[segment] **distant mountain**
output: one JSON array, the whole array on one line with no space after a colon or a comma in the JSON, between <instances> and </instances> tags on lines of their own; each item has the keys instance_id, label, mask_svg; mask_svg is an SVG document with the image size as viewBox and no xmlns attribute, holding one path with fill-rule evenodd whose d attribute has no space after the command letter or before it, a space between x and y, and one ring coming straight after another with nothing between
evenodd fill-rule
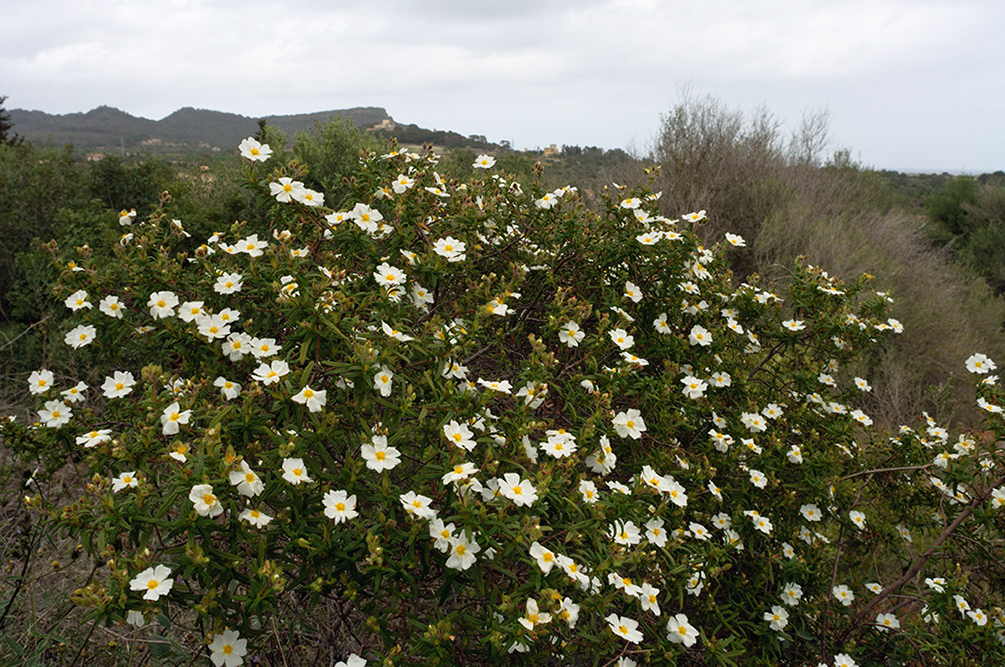
<instances>
[{"instance_id":1,"label":"distant mountain","mask_svg":"<svg viewBox=\"0 0 1005 667\"><path fill-rule=\"evenodd\" d=\"M81 149L154 147L174 144L178 145L230 148L258 130L258 119L235 114L185 107L158 121L137 117L112 107L101 106L87 112L58 115L13 108L9 113L17 134L30 141L46 142L50 140L57 144L71 143ZM350 109L303 114L263 117L268 123L285 132L291 139L295 132L312 130L315 123L341 117L361 128L394 129L394 121L382 107L359 107Z\"/></svg>"}]
</instances>

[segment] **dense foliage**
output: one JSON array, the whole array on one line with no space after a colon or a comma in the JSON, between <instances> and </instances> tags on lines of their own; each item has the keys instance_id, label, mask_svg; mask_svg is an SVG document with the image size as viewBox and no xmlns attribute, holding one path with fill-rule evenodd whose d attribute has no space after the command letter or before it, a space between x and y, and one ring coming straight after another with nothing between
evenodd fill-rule
<instances>
[{"instance_id":1,"label":"dense foliage","mask_svg":"<svg viewBox=\"0 0 1005 667\"><path fill-rule=\"evenodd\" d=\"M791 265L784 290L729 272L730 255L745 252L745 238L727 232L710 244L696 234L707 222L705 211L662 217L652 184L604 191L591 211L574 188L515 181L486 156L477 156L471 179L445 180L432 153L368 153L331 209L301 164L248 139L244 181L261 215L196 238L189 232L204 222L178 218L167 195L149 217L117 216L124 229L107 262L85 245L58 255L58 294L69 315L61 354L79 359L81 383L36 370L27 387L39 403L38 423L4 425L4 444L23 456L38 456L48 474L78 460L91 480L77 501L62 506L31 490L26 503L100 559L101 571L73 597L96 620L142 625L157 619L172 633L197 635L213 664L237 665L265 646L275 621L294 628L318 602L338 608L338 651L348 664L612 664L877 665L932 660L954 665L1005 660L1002 578L991 555L1002 535L1004 402L992 360L977 351L967 360L983 430L955 437L932 419L885 434L860 407L871 382L849 371L870 348L903 331L867 275L846 282L801 260Z\"/></svg>"}]
</instances>

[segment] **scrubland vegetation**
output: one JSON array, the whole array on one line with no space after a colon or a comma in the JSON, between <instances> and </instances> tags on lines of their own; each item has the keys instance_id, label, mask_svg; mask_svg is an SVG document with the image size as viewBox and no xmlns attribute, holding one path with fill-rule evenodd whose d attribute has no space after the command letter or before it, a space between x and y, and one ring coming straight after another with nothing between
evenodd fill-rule
<instances>
[{"instance_id":1,"label":"scrubland vegetation","mask_svg":"<svg viewBox=\"0 0 1005 667\"><path fill-rule=\"evenodd\" d=\"M3 409L14 418L0 429L1 658L25 664L310 664L985 665L1005 661L1002 564L1005 401L994 367L1005 358L1001 263L1005 183L993 177L905 180L856 165L826 141L826 116L813 114L789 137L767 111L744 114L707 99L685 99L667 115L647 157L570 148L549 161L529 154L397 149L341 123L289 140L270 127L227 160L179 166L157 161L76 163L69 148L0 144L0 303Z\"/></svg>"}]
</instances>

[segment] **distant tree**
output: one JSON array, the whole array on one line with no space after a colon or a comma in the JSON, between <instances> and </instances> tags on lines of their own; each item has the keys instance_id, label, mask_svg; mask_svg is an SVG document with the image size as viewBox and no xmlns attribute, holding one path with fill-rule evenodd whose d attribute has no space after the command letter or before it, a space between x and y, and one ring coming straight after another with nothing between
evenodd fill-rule
<instances>
[{"instance_id":1,"label":"distant tree","mask_svg":"<svg viewBox=\"0 0 1005 667\"><path fill-rule=\"evenodd\" d=\"M4 106L7 96L0 96L0 143L4 144L13 145L23 142L23 138L12 132L13 124Z\"/></svg>"},{"instance_id":2,"label":"distant tree","mask_svg":"<svg viewBox=\"0 0 1005 667\"><path fill-rule=\"evenodd\" d=\"M951 236L966 235L969 231L967 206L977 204L977 184L973 178L960 176L952 179L945 183L941 190L928 196L925 201L927 215L946 230Z\"/></svg>"}]
</instances>

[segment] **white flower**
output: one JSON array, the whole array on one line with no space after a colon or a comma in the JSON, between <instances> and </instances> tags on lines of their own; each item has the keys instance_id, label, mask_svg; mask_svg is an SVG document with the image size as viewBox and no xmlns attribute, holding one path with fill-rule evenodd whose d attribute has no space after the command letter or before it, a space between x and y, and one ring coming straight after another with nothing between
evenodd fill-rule
<instances>
[{"instance_id":1,"label":"white flower","mask_svg":"<svg viewBox=\"0 0 1005 667\"><path fill-rule=\"evenodd\" d=\"M701 397L708 386L705 382L693 376L689 375L684 378L680 381L684 384L683 394L689 398L696 399Z\"/></svg>"},{"instance_id":2,"label":"white flower","mask_svg":"<svg viewBox=\"0 0 1005 667\"><path fill-rule=\"evenodd\" d=\"M260 478L250 467L246 461L241 461L241 470L232 470L229 475L229 480L232 485L236 486L239 493L248 497L253 497L261 493L264 489L264 484Z\"/></svg>"},{"instance_id":3,"label":"white flower","mask_svg":"<svg viewBox=\"0 0 1005 667\"><path fill-rule=\"evenodd\" d=\"M745 247L746 243L742 236L729 233L725 233L725 237L728 242L734 246L739 247Z\"/></svg>"},{"instance_id":4,"label":"white flower","mask_svg":"<svg viewBox=\"0 0 1005 667\"><path fill-rule=\"evenodd\" d=\"M219 375L214 382L214 386L219 387L223 396L228 400L232 400L241 394L241 385L231 381Z\"/></svg>"},{"instance_id":5,"label":"white flower","mask_svg":"<svg viewBox=\"0 0 1005 667\"><path fill-rule=\"evenodd\" d=\"M451 539L451 553L446 563L446 566L458 570L467 570L476 560L476 554L480 551L480 547L474 539L469 539L463 534Z\"/></svg>"},{"instance_id":6,"label":"white flower","mask_svg":"<svg viewBox=\"0 0 1005 667\"><path fill-rule=\"evenodd\" d=\"M224 318L219 314L213 315L200 315L196 320L199 334L205 337L209 341L222 339L231 333L230 326Z\"/></svg>"},{"instance_id":7,"label":"white flower","mask_svg":"<svg viewBox=\"0 0 1005 667\"><path fill-rule=\"evenodd\" d=\"M976 353L966 360L966 366L969 372L979 374L986 374L996 369L997 368L994 362L984 354Z\"/></svg>"},{"instance_id":8,"label":"white flower","mask_svg":"<svg viewBox=\"0 0 1005 667\"><path fill-rule=\"evenodd\" d=\"M669 619L667 626L669 640L674 643L681 643L686 647L692 646L697 640L699 636L697 629L690 625L686 614L678 614Z\"/></svg>"},{"instance_id":9,"label":"white flower","mask_svg":"<svg viewBox=\"0 0 1005 667\"><path fill-rule=\"evenodd\" d=\"M256 161L264 162L271 156L272 150L268 144L262 144L253 137L247 137L238 146L242 157L253 162Z\"/></svg>"},{"instance_id":10,"label":"white flower","mask_svg":"<svg viewBox=\"0 0 1005 667\"><path fill-rule=\"evenodd\" d=\"M450 443L467 451L471 451L475 447L474 435L472 431L465 425L452 420L452 421L444 425L442 430L445 436Z\"/></svg>"},{"instance_id":11,"label":"white flower","mask_svg":"<svg viewBox=\"0 0 1005 667\"><path fill-rule=\"evenodd\" d=\"M532 598L528 598L526 605L526 614L517 620L528 630L534 630L536 625L548 623L551 619L551 615L540 611L538 606L536 600Z\"/></svg>"},{"instance_id":12,"label":"white flower","mask_svg":"<svg viewBox=\"0 0 1005 667\"><path fill-rule=\"evenodd\" d=\"M846 585L835 585L832 590L833 595L845 606L850 606L855 597L851 589Z\"/></svg>"},{"instance_id":13,"label":"white flower","mask_svg":"<svg viewBox=\"0 0 1005 667\"><path fill-rule=\"evenodd\" d=\"M524 404L533 409L538 408L543 402L548 389L547 384L539 384L533 381L528 381L523 388L518 391L516 395L524 398Z\"/></svg>"},{"instance_id":14,"label":"white flower","mask_svg":"<svg viewBox=\"0 0 1005 667\"><path fill-rule=\"evenodd\" d=\"M634 343L634 338L623 329L617 327L616 329L609 331L608 334L617 347L618 347L622 350L626 350L632 347Z\"/></svg>"},{"instance_id":15,"label":"white flower","mask_svg":"<svg viewBox=\"0 0 1005 667\"><path fill-rule=\"evenodd\" d=\"M745 412L741 414L741 421L752 433L763 432L767 427L767 423L761 415L757 413L749 413Z\"/></svg>"},{"instance_id":16,"label":"white flower","mask_svg":"<svg viewBox=\"0 0 1005 667\"><path fill-rule=\"evenodd\" d=\"M223 508L213 490L212 486L208 484L194 485L189 494L189 500L193 502L195 511L201 516L213 518L217 516L223 512Z\"/></svg>"},{"instance_id":17,"label":"white flower","mask_svg":"<svg viewBox=\"0 0 1005 667\"><path fill-rule=\"evenodd\" d=\"M347 492L343 490L330 490L325 493L323 501L325 516L333 520L337 524L357 517L358 513L356 510L356 495L347 496Z\"/></svg>"},{"instance_id":18,"label":"white flower","mask_svg":"<svg viewBox=\"0 0 1005 667\"><path fill-rule=\"evenodd\" d=\"M59 428L68 423L72 417L72 411L66 403L62 401L49 400L45 403L44 408L37 411L40 420L46 427L53 428Z\"/></svg>"},{"instance_id":19,"label":"white flower","mask_svg":"<svg viewBox=\"0 0 1005 667\"><path fill-rule=\"evenodd\" d=\"M425 310L429 304L433 303L434 299L427 289L413 282L410 293L412 298L413 304L418 308Z\"/></svg>"},{"instance_id":20,"label":"white flower","mask_svg":"<svg viewBox=\"0 0 1005 667\"><path fill-rule=\"evenodd\" d=\"M571 320L562 327L559 333L559 339L569 347L574 347L578 346L585 336L585 333L581 331L577 323Z\"/></svg>"},{"instance_id":21,"label":"white flower","mask_svg":"<svg viewBox=\"0 0 1005 667\"><path fill-rule=\"evenodd\" d=\"M237 631L227 629L215 636L213 642L209 645L211 662L217 667L237 667L243 663L243 658L247 652L247 643L246 639L240 639Z\"/></svg>"},{"instance_id":22,"label":"white flower","mask_svg":"<svg viewBox=\"0 0 1005 667\"><path fill-rule=\"evenodd\" d=\"M627 617L617 615L612 613L604 620L607 620L610 628L614 634L632 643L638 643L643 639L643 635L638 629L638 622Z\"/></svg>"},{"instance_id":23,"label":"white flower","mask_svg":"<svg viewBox=\"0 0 1005 667\"><path fill-rule=\"evenodd\" d=\"M84 290L79 290L67 297L64 303L72 311L76 311L82 309L89 309L93 306L88 300L88 293Z\"/></svg>"},{"instance_id":24,"label":"white flower","mask_svg":"<svg viewBox=\"0 0 1005 667\"><path fill-rule=\"evenodd\" d=\"M276 197L277 201L284 203L289 203L295 199L300 197L304 187L303 183L293 180L289 177L280 177L277 182L272 182L269 184L270 188L270 194Z\"/></svg>"},{"instance_id":25,"label":"white flower","mask_svg":"<svg viewBox=\"0 0 1005 667\"><path fill-rule=\"evenodd\" d=\"M859 511L853 510L849 512L849 516L850 520L854 523L857 528L861 530L865 527L866 523L866 519L865 514Z\"/></svg>"},{"instance_id":26,"label":"white flower","mask_svg":"<svg viewBox=\"0 0 1005 667\"><path fill-rule=\"evenodd\" d=\"M29 390L31 394L36 395L44 393L53 387L54 377L51 371L43 369L31 373L28 380L29 384Z\"/></svg>"},{"instance_id":27,"label":"white flower","mask_svg":"<svg viewBox=\"0 0 1005 667\"><path fill-rule=\"evenodd\" d=\"M388 445L386 436L374 435L371 439L371 444L363 444L361 447L361 453L366 463L367 468L379 472L392 469L400 463L400 452L397 448Z\"/></svg>"},{"instance_id":28,"label":"white flower","mask_svg":"<svg viewBox=\"0 0 1005 667\"><path fill-rule=\"evenodd\" d=\"M284 360L273 360L270 364L261 363L252 375L252 379L261 382L266 385L275 384L279 382L281 378L289 373L289 366Z\"/></svg>"},{"instance_id":29,"label":"white flower","mask_svg":"<svg viewBox=\"0 0 1005 667\"><path fill-rule=\"evenodd\" d=\"M625 545L635 545L640 543L642 538L641 532L636 524L630 520L623 522L617 521L610 526L609 534L615 543Z\"/></svg>"},{"instance_id":30,"label":"white flower","mask_svg":"<svg viewBox=\"0 0 1005 667\"><path fill-rule=\"evenodd\" d=\"M480 378L476 381L484 387L502 393L511 394L512 386L510 382L505 380L499 381L491 381Z\"/></svg>"},{"instance_id":31,"label":"white flower","mask_svg":"<svg viewBox=\"0 0 1005 667\"><path fill-rule=\"evenodd\" d=\"M239 514L238 519L242 521L246 521L257 528L261 528L267 525L274 518L266 514L255 508L247 508Z\"/></svg>"},{"instance_id":32,"label":"white flower","mask_svg":"<svg viewBox=\"0 0 1005 667\"><path fill-rule=\"evenodd\" d=\"M986 625L988 621L988 617L983 610L977 608L966 613L978 626L982 626Z\"/></svg>"},{"instance_id":33,"label":"white flower","mask_svg":"<svg viewBox=\"0 0 1005 667\"><path fill-rule=\"evenodd\" d=\"M822 513L816 504L803 504L800 509L801 514L809 521L818 522L822 519Z\"/></svg>"},{"instance_id":34,"label":"white flower","mask_svg":"<svg viewBox=\"0 0 1005 667\"><path fill-rule=\"evenodd\" d=\"M479 470L474 463L468 462L461 464L457 464L452 467L450 471L442 476L442 482L445 484L466 480L473 474Z\"/></svg>"},{"instance_id":35,"label":"white flower","mask_svg":"<svg viewBox=\"0 0 1005 667\"><path fill-rule=\"evenodd\" d=\"M239 292L243 286L243 277L237 273L224 273L217 278L213 288L218 294L229 294Z\"/></svg>"},{"instance_id":36,"label":"white flower","mask_svg":"<svg viewBox=\"0 0 1005 667\"><path fill-rule=\"evenodd\" d=\"M101 429L99 430L93 430L76 437L76 443L82 445L86 448L92 448L100 444L107 442L111 440L111 429Z\"/></svg>"},{"instance_id":37,"label":"white flower","mask_svg":"<svg viewBox=\"0 0 1005 667\"><path fill-rule=\"evenodd\" d=\"M764 616L764 620L769 621L770 627L773 630L779 631L785 628L788 622L789 613L782 607L774 604L769 612L765 612Z\"/></svg>"},{"instance_id":38,"label":"white flower","mask_svg":"<svg viewBox=\"0 0 1005 667\"><path fill-rule=\"evenodd\" d=\"M692 346L698 345L703 346L708 346L712 341L712 336L706 329L699 325L694 325L691 330L689 336L689 341Z\"/></svg>"},{"instance_id":39,"label":"white flower","mask_svg":"<svg viewBox=\"0 0 1005 667\"><path fill-rule=\"evenodd\" d=\"M130 581L130 589L134 591L144 591L143 600L156 601L162 596L168 594L172 588L174 582L171 578L171 570L162 564L146 569Z\"/></svg>"},{"instance_id":40,"label":"white flower","mask_svg":"<svg viewBox=\"0 0 1005 667\"><path fill-rule=\"evenodd\" d=\"M135 471L130 471L121 473L115 478L113 478L112 483L113 492L118 492L126 488L135 488L138 486L138 482Z\"/></svg>"},{"instance_id":41,"label":"white flower","mask_svg":"<svg viewBox=\"0 0 1005 667\"><path fill-rule=\"evenodd\" d=\"M519 506L530 506L538 499L537 492L533 485L528 480L522 480L517 473L505 473L499 483L499 490L502 495L512 501Z\"/></svg>"},{"instance_id":42,"label":"white flower","mask_svg":"<svg viewBox=\"0 0 1005 667\"><path fill-rule=\"evenodd\" d=\"M646 426L639 410L631 408L626 412L620 412L613 418L612 423L618 435L623 438L630 437L636 440L640 438L642 432L646 431Z\"/></svg>"},{"instance_id":43,"label":"white flower","mask_svg":"<svg viewBox=\"0 0 1005 667\"><path fill-rule=\"evenodd\" d=\"M403 284L406 279L406 274L399 269L385 262L378 266L373 274L374 278L378 285L387 287L391 287Z\"/></svg>"},{"instance_id":44,"label":"white flower","mask_svg":"<svg viewBox=\"0 0 1005 667\"><path fill-rule=\"evenodd\" d=\"M798 605L803 593L800 585L795 583L787 583L784 587L781 596L784 603L791 606L794 606Z\"/></svg>"},{"instance_id":45,"label":"white flower","mask_svg":"<svg viewBox=\"0 0 1005 667\"><path fill-rule=\"evenodd\" d=\"M147 305L150 309L151 316L155 319L160 319L175 315L174 309L179 303L177 296L171 291L152 292L148 300Z\"/></svg>"},{"instance_id":46,"label":"white flower","mask_svg":"<svg viewBox=\"0 0 1005 667\"><path fill-rule=\"evenodd\" d=\"M479 169L488 169L495 165L495 158L487 155L479 155L475 160L472 166Z\"/></svg>"},{"instance_id":47,"label":"white flower","mask_svg":"<svg viewBox=\"0 0 1005 667\"><path fill-rule=\"evenodd\" d=\"M801 331L805 329L805 323L801 320L787 320L782 322L782 326L787 329L794 332Z\"/></svg>"},{"instance_id":48,"label":"white flower","mask_svg":"<svg viewBox=\"0 0 1005 667\"><path fill-rule=\"evenodd\" d=\"M179 402L174 402L165 409L161 417L162 427L162 432L166 435L171 435L179 433L179 424L188 424L192 411L190 410L181 411Z\"/></svg>"},{"instance_id":49,"label":"white flower","mask_svg":"<svg viewBox=\"0 0 1005 667\"><path fill-rule=\"evenodd\" d=\"M872 425L873 421L870 417L860 410L856 409L850 413L851 417L866 427Z\"/></svg>"},{"instance_id":50,"label":"white flower","mask_svg":"<svg viewBox=\"0 0 1005 667\"><path fill-rule=\"evenodd\" d=\"M453 238L451 235L436 241L433 246L434 252L447 259L448 262L459 262L466 259L466 244Z\"/></svg>"},{"instance_id":51,"label":"white flower","mask_svg":"<svg viewBox=\"0 0 1005 667\"><path fill-rule=\"evenodd\" d=\"M76 350L91 343L96 335L97 331L93 326L87 325L80 325L70 330L65 336L65 342Z\"/></svg>"},{"instance_id":52,"label":"white flower","mask_svg":"<svg viewBox=\"0 0 1005 667\"><path fill-rule=\"evenodd\" d=\"M285 458L282 465L283 473L282 478L293 485L298 485L303 482L306 483L314 481L309 476L304 465L303 459L299 458Z\"/></svg>"},{"instance_id":53,"label":"white flower","mask_svg":"<svg viewBox=\"0 0 1005 667\"><path fill-rule=\"evenodd\" d=\"M886 613L881 613L877 615L876 622L878 629L885 632L894 629L898 629L900 626L900 622L894 614Z\"/></svg>"},{"instance_id":54,"label":"white flower","mask_svg":"<svg viewBox=\"0 0 1005 667\"><path fill-rule=\"evenodd\" d=\"M354 653L349 655L346 661L342 661L335 663L334 667L365 667L366 661L357 654Z\"/></svg>"},{"instance_id":55,"label":"white flower","mask_svg":"<svg viewBox=\"0 0 1005 667\"><path fill-rule=\"evenodd\" d=\"M291 400L300 404L305 404L308 408L310 412L320 412L326 403L326 390L312 390L309 386L305 386L299 393L291 397Z\"/></svg>"},{"instance_id":56,"label":"white flower","mask_svg":"<svg viewBox=\"0 0 1005 667\"><path fill-rule=\"evenodd\" d=\"M392 390L393 380L393 373L385 366L381 366L381 367L374 376L373 388L379 391L381 395L385 397L390 396Z\"/></svg>"},{"instance_id":57,"label":"white flower","mask_svg":"<svg viewBox=\"0 0 1005 667\"><path fill-rule=\"evenodd\" d=\"M641 290L631 281L626 281L624 288L624 296L630 299L635 303L638 303L643 297Z\"/></svg>"}]
</instances>

